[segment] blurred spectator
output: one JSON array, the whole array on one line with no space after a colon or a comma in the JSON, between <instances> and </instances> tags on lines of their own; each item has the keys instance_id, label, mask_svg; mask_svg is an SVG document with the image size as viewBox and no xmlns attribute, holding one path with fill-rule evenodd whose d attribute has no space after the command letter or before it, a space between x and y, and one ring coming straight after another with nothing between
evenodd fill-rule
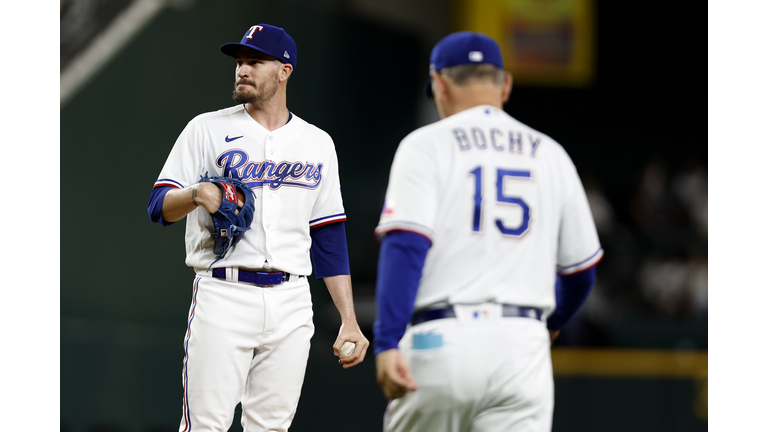
<instances>
[{"instance_id":1,"label":"blurred spectator","mask_svg":"<svg viewBox=\"0 0 768 432\"><path fill-rule=\"evenodd\" d=\"M707 176L704 168L695 160L688 161L683 169L668 176L665 164L657 160L648 164L644 170L635 196L630 205L631 216L647 245L647 255L639 271L640 287L644 296L659 315L666 317L688 318L707 313Z\"/></svg>"},{"instance_id":2,"label":"blurred spectator","mask_svg":"<svg viewBox=\"0 0 768 432\"><path fill-rule=\"evenodd\" d=\"M666 317L687 316L691 314L693 306L688 283L689 277L687 262L678 258L664 261L649 260L643 266L640 272L641 288L645 296L655 307L656 311Z\"/></svg>"},{"instance_id":3,"label":"blurred spectator","mask_svg":"<svg viewBox=\"0 0 768 432\"><path fill-rule=\"evenodd\" d=\"M688 280L689 294L692 296L694 308L697 317L706 317L708 313L708 261L706 257L698 257L692 259L689 264L689 282Z\"/></svg>"},{"instance_id":4,"label":"blurred spectator","mask_svg":"<svg viewBox=\"0 0 768 432\"><path fill-rule=\"evenodd\" d=\"M605 259L598 267L598 280L582 309L563 331L563 339L559 345L611 345L610 336L622 322L662 318L666 321L689 322L697 318L706 320L708 307L707 212L708 191L706 167L692 158L679 169L669 169L669 162L658 158L648 163L641 172L634 194L629 202L627 218L622 219L616 211L616 203L608 199L597 179L589 177L583 179L585 189L605 253Z\"/></svg>"},{"instance_id":5,"label":"blurred spectator","mask_svg":"<svg viewBox=\"0 0 768 432\"><path fill-rule=\"evenodd\" d=\"M630 212L635 225L639 228L647 248L655 252L669 253L688 248L696 243L697 238L684 207L678 196L669 185L666 166L662 161L656 160L647 165L643 172L638 189L630 204Z\"/></svg>"},{"instance_id":6,"label":"blurred spectator","mask_svg":"<svg viewBox=\"0 0 768 432\"><path fill-rule=\"evenodd\" d=\"M598 232L601 236L610 234L614 227L615 214L613 208L595 179L590 177L585 177L583 181L587 197Z\"/></svg>"},{"instance_id":7,"label":"blurred spectator","mask_svg":"<svg viewBox=\"0 0 768 432\"><path fill-rule=\"evenodd\" d=\"M683 171L676 175L673 181L673 187L679 198L684 205L693 223L697 233L702 239L706 241L708 232L708 185L707 174L704 168L695 160L689 160L686 165Z\"/></svg>"}]
</instances>

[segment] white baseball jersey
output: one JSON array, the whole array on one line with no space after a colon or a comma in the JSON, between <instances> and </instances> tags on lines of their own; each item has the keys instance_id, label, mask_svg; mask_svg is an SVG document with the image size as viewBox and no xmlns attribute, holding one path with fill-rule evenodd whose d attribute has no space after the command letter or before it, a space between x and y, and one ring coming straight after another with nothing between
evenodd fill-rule
<instances>
[{"instance_id":1,"label":"white baseball jersey","mask_svg":"<svg viewBox=\"0 0 768 432\"><path fill-rule=\"evenodd\" d=\"M311 246L310 227L346 220L341 196L337 157L332 139L327 133L294 115L285 126L270 132L250 117L242 104L233 107L199 115L188 124L177 140L154 186L171 186L181 188L198 183L201 175L236 177L249 184L255 193L255 214L250 230L245 232L244 238L217 263L216 267L239 267L253 269L273 269L299 275L309 275L312 271L309 251ZM218 257L213 253L212 220L205 208L201 206L187 215L186 236L186 264L204 272Z\"/></svg>"},{"instance_id":2,"label":"white baseball jersey","mask_svg":"<svg viewBox=\"0 0 768 432\"><path fill-rule=\"evenodd\" d=\"M393 230L405 230L421 234L432 241L425 263L415 303L415 310L439 303L460 304L494 302L541 308L547 316L555 309L555 271L568 274L590 267L601 259L602 251L584 190L574 165L562 147L550 137L525 125L498 108L490 106L477 106L416 130L403 139L396 153L391 169L385 204L376 233L380 235Z\"/></svg>"}]
</instances>

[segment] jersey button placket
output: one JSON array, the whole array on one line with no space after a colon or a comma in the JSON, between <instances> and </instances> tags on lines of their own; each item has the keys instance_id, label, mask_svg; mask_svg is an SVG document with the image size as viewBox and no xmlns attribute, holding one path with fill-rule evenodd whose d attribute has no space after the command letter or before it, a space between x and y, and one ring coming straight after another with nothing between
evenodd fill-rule
<instances>
[{"instance_id":1,"label":"jersey button placket","mask_svg":"<svg viewBox=\"0 0 768 432\"><path fill-rule=\"evenodd\" d=\"M264 200L262 204L262 225L265 235L265 243L267 254L267 259L271 261L272 257L270 252L272 249L272 235L271 228L273 224L271 222L274 217L275 209L272 204L274 191L269 186L269 178L268 173L264 172L264 177L263 196ZM271 147L274 145L274 137L270 134L265 141L265 160L275 161L272 156L275 150Z\"/></svg>"},{"instance_id":2,"label":"jersey button placket","mask_svg":"<svg viewBox=\"0 0 768 432\"><path fill-rule=\"evenodd\" d=\"M264 228L266 235L266 242L268 250L272 247L276 247L279 239L274 235L278 229L279 201L276 195L279 191L279 189L274 190L265 185L264 192L265 192L264 213ZM273 135L269 135L266 145L266 158L274 162L275 166L279 165L280 151L279 144Z\"/></svg>"},{"instance_id":3,"label":"jersey button placket","mask_svg":"<svg viewBox=\"0 0 768 432\"><path fill-rule=\"evenodd\" d=\"M271 252L274 248L273 232L272 229L275 210L273 205L271 205L272 201L272 194L275 192L269 188L268 183L265 182L263 190L263 196L267 199L263 202L262 219L262 227L264 231L264 239L267 258L271 263L273 258Z\"/></svg>"}]
</instances>

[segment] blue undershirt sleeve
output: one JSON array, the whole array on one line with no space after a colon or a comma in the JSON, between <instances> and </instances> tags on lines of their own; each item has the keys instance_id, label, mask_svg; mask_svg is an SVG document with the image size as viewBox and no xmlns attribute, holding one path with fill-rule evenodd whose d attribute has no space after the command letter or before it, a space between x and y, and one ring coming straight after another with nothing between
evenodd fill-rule
<instances>
[{"instance_id":1,"label":"blue undershirt sleeve","mask_svg":"<svg viewBox=\"0 0 768 432\"><path fill-rule=\"evenodd\" d=\"M559 330L578 310L583 305L593 286L596 279L596 267L594 266L587 270L571 275L557 275L556 285L555 289L557 306L555 310L547 320L547 328L550 330Z\"/></svg>"},{"instance_id":2,"label":"blue undershirt sleeve","mask_svg":"<svg viewBox=\"0 0 768 432\"><path fill-rule=\"evenodd\" d=\"M148 212L150 219L154 222L160 223L164 226L170 225L174 222L166 222L162 216L162 212L164 197L168 191L175 188L168 186L160 186L152 189L149 199L148 206Z\"/></svg>"},{"instance_id":3,"label":"blue undershirt sleeve","mask_svg":"<svg viewBox=\"0 0 768 432\"><path fill-rule=\"evenodd\" d=\"M311 252L314 265L315 275L318 279L331 276L342 275L350 275L350 270L344 222L342 221L316 227L310 230L310 235L312 239Z\"/></svg>"},{"instance_id":4,"label":"blue undershirt sleeve","mask_svg":"<svg viewBox=\"0 0 768 432\"><path fill-rule=\"evenodd\" d=\"M397 347L400 340L404 334L412 314L425 260L431 244L430 240L418 234L404 231L389 232L382 242L379 256L376 287L376 318L373 328L374 355L386 350Z\"/></svg>"}]
</instances>

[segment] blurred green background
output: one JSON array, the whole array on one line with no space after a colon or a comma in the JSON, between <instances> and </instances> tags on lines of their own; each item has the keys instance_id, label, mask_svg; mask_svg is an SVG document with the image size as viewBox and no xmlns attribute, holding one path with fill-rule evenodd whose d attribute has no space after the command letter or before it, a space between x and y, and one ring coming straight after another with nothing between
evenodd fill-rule
<instances>
[{"instance_id":1,"label":"blurred green background","mask_svg":"<svg viewBox=\"0 0 768 432\"><path fill-rule=\"evenodd\" d=\"M438 119L435 109L421 93L432 45L449 32L463 28L455 2L439 1L378 3L366 0L254 2L228 0L156 1L161 7L104 65L61 102L61 173L77 168L101 179L85 188L61 188L61 226L81 227L97 234L85 244L79 230L61 230L61 267L61 287L61 430L73 432L161 432L177 430L181 412L181 362L193 274L184 264L183 222L164 228L150 221L146 211L148 195L179 132L197 114L231 106L234 63L217 50L221 43L238 40L249 26L264 22L284 27L298 44L298 65L288 87L288 109L328 132L336 142L347 217L347 234L358 318L370 340L374 313L374 290L378 246L372 234L382 207L390 163L398 142L413 129ZM572 157L587 188L606 256L598 268L598 283L584 307L564 331L555 349L599 348L707 353L707 147L690 131L699 127L707 97L693 82L694 62L702 53L692 48L693 34L682 23L686 12L659 1L638 11L618 2L589 2L594 18L594 61L591 79L579 87L515 84L506 112L559 141ZM638 377L629 372L622 376L557 376L554 431L706 431L706 382L689 375ZM340 325L338 315L322 282L311 277L316 326L305 383L292 432L334 430L342 421L356 431L380 431L386 400L376 384L372 352L363 364L345 372L336 363L331 346ZM106 30L94 24L87 35L82 1L62 1L61 24L62 75L78 62L78 55ZM141 1L94 2L91 20L108 25ZM100 209L94 220L83 221L83 208ZM237 416L231 430L241 430ZM665 28L664 35L649 28Z\"/></svg>"}]
</instances>

